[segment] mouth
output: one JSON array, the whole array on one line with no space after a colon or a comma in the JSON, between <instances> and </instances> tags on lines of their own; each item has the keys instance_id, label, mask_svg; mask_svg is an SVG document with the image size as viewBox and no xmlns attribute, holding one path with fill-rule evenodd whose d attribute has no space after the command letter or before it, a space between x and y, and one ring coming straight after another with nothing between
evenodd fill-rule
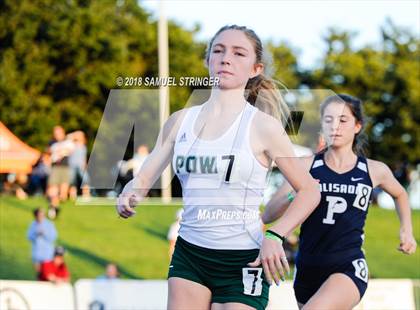
<instances>
[{"instance_id":1,"label":"mouth","mask_svg":"<svg viewBox=\"0 0 420 310\"><path fill-rule=\"evenodd\" d=\"M330 139L331 137L333 139L342 137L342 135L334 134L335 135L330 135Z\"/></svg>"},{"instance_id":2,"label":"mouth","mask_svg":"<svg viewBox=\"0 0 420 310\"><path fill-rule=\"evenodd\" d=\"M222 71L218 71L217 74L220 75L233 75L233 73L225 70L220 70Z\"/></svg>"}]
</instances>

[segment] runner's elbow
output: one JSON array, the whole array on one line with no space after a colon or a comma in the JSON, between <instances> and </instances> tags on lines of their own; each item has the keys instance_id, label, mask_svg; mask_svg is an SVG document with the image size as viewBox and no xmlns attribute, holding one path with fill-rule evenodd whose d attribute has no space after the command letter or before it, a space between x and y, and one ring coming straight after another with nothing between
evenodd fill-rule
<instances>
[{"instance_id":1,"label":"runner's elbow","mask_svg":"<svg viewBox=\"0 0 420 310\"><path fill-rule=\"evenodd\" d=\"M309 181L306 188L306 192L310 200L310 205L312 205L314 210L318 203L319 205L321 199L321 195L318 182L317 182L313 179L311 179L310 183Z\"/></svg>"}]
</instances>

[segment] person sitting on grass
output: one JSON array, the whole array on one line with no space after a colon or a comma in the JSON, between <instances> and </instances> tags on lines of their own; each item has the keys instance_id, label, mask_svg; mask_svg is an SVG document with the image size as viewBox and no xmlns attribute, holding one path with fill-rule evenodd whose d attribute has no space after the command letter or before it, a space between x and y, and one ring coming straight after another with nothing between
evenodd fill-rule
<instances>
[{"instance_id":1,"label":"person sitting on grass","mask_svg":"<svg viewBox=\"0 0 420 310\"><path fill-rule=\"evenodd\" d=\"M64 261L64 257L65 249L60 246L55 248L54 256L53 260L45 262L41 264L41 269L39 275L39 281L48 281L56 284L61 283L70 283L70 273Z\"/></svg>"}]
</instances>

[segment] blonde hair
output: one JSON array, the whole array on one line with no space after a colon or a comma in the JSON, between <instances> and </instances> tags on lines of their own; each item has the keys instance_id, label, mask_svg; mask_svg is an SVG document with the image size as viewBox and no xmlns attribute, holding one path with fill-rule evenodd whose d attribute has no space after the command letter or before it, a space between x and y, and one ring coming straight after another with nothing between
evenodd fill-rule
<instances>
[{"instance_id":1,"label":"blonde hair","mask_svg":"<svg viewBox=\"0 0 420 310\"><path fill-rule=\"evenodd\" d=\"M289 109L282 96L277 85L279 84L284 87L281 83L271 78L266 74L262 73L253 78L249 79L246 86L245 99L260 110L280 120L285 127L290 113ZM266 58L263 52L263 47L260 39L253 30L246 27L247 26L227 25L219 29L209 42L206 51L206 64L208 64L211 50L214 41L217 36L224 31L229 30L238 30L244 33L253 45L256 56L256 63L260 63L264 65L264 71L268 72L268 66Z\"/></svg>"}]
</instances>

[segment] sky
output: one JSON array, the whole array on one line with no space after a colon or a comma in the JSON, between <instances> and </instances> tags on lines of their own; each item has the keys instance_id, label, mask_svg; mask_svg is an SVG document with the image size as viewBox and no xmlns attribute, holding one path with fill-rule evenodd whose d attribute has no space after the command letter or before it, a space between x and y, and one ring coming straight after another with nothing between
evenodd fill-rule
<instances>
[{"instance_id":1,"label":"sky","mask_svg":"<svg viewBox=\"0 0 420 310\"><path fill-rule=\"evenodd\" d=\"M355 48L369 44L378 44L380 37L380 26L385 24L386 18L390 18L396 25L406 27L419 37L420 31L420 0L407 0L393 1L371 0L367 1L359 0L346 1L342 0L316 1L302 0L289 1L282 0L194 0L169 0L164 2L166 16L178 22L187 29L193 29L195 24L200 23L201 29L196 38L207 41L221 26L227 24L245 25L255 31L263 41L270 39L277 43L286 42L298 52L298 60L300 65L305 68L315 67L325 48L322 39L328 28L333 26L343 30L348 30L358 33L353 42ZM159 0L139 0L140 5L145 8L157 18L159 10Z\"/></svg>"}]
</instances>

